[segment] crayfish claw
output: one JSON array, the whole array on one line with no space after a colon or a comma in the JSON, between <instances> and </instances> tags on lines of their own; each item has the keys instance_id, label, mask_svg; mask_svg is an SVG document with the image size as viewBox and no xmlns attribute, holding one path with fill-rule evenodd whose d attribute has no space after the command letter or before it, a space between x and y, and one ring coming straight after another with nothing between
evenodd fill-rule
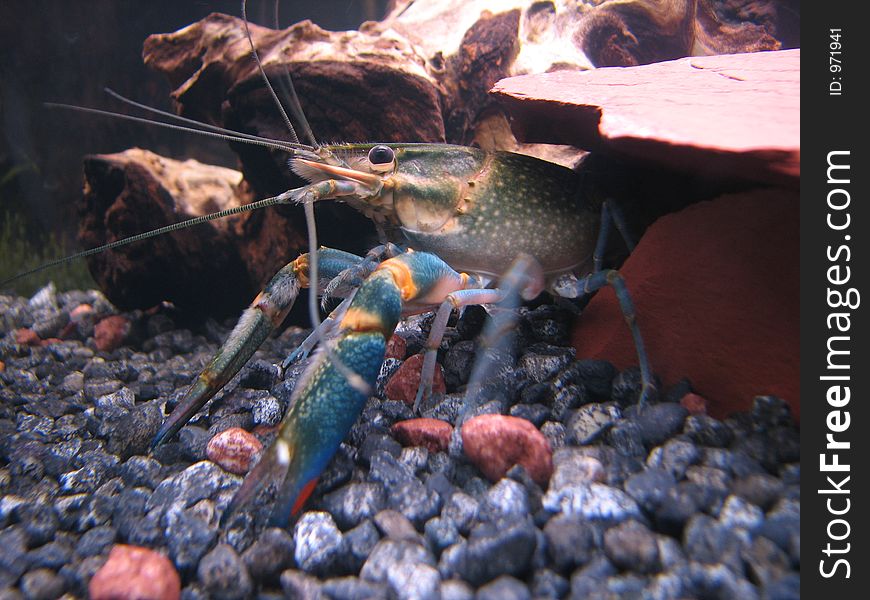
<instances>
[{"instance_id":1,"label":"crayfish claw","mask_svg":"<svg viewBox=\"0 0 870 600\"><path fill-rule=\"evenodd\" d=\"M276 481L284 481L289 468L289 459L285 458L288 453L287 443L279 438L261 454L260 459L248 473L241 485L221 516L220 525L223 528L233 514L251 502L267 484Z\"/></svg>"}]
</instances>

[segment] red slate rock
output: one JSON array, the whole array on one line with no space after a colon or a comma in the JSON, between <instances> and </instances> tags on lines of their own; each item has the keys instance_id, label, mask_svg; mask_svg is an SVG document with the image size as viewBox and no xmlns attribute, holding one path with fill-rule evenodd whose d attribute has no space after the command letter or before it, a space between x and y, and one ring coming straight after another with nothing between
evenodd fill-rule
<instances>
[{"instance_id":1,"label":"red slate rock","mask_svg":"<svg viewBox=\"0 0 870 600\"><path fill-rule=\"evenodd\" d=\"M31 329L27 328L21 328L15 331L15 340L17 344L31 346L38 346L42 344L42 341L38 334Z\"/></svg>"},{"instance_id":2,"label":"red slate rock","mask_svg":"<svg viewBox=\"0 0 870 600\"><path fill-rule=\"evenodd\" d=\"M208 443L206 450L207 457L228 472L240 475L246 474L257 455L262 451L263 445L254 435L241 428L233 427L216 434Z\"/></svg>"},{"instance_id":3,"label":"red slate rock","mask_svg":"<svg viewBox=\"0 0 870 600\"><path fill-rule=\"evenodd\" d=\"M60 343L64 342L63 341L62 339L55 337L51 337L53 338L48 338L41 341L40 345L44 347L50 345Z\"/></svg>"},{"instance_id":4,"label":"red slate rock","mask_svg":"<svg viewBox=\"0 0 870 600\"><path fill-rule=\"evenodd\" d=\"M431 418L416 418L396 423L391 428L392 435L404 446L423 446L433 453L441 451L447 451L453 427L447 422Z\"/></svg>"},{"instance_id":5,"label":"red slate rock","mask_svg":"<svg viewBox=\"0 0 870 600\"><path fill-rule=\"evenodd\" d=\"M704 397L694 393L688 393L680 399L679 403L692 415L707 415L707 402Z\"/></svg>"},{"instance_id":6,"label":"red slate rock","mask_svg":"<svg viewBox=\"0 0 870 600\"><path fill-rule=\"evenodd\" d=\"M103 319L96 324L94 330L94 338L97 349L104 352L111 352L120 346L130 331L131 327L130 321L124 317L119 315L112 315Z\"/></svg>"},{"instance_id":7,"label":"red slate rock","mask_svg":"<svg viewBox=\"0 0 870 600\"><path fill-rule=\"evenodd\" d=\"M107 561L94 575L89 584L89 595L92 600L176 600L180 598L181 584L179 576L171 562L163 555L149 549L130 545L117 544L112 547Z\"/></svg>"},{"instance_id":8,"label":"red slate rock","mask_svg":"<svg viewBox=\"0 0 870 600\"><path fill-rule=\"evenodd\" d=\"M422 353L411 356L400 366L387 383L385 387L385 395L389 400L402 401L409 405L413 405L420 382L420 373L424 358ZM446 388L442 366L436 365L433 381L432 393L446 393Z\"/></svg>"},{"instance_id":9,"label":"red slate rock","mask_svg":"<svg viewBox=\"0 0 870 600\"><path fill-rule=\"evenodd\" d=\"M393 334L386 344L385 358L394 358L399 360L403 360L407 353L407 343L405 339L399 335Z\"/></svg>"},{"instance_id":10,"label":"red slate rock","mask_svg":"<svg viewBox=\"0 0 870 600\"><path fill-rule=\"evenodd\" d=\"M546 438L530 421L516 417L490 414L478 416L468 420L461 428L464 452L469 459L491 481L498 481L516 464L522 465L536 483L545 488L553 472L552 451Z\"/></svg>"},{"instance_id":11,"label":"red slate rock","mask_svg":"<svg viewBox=\"0 0 870 600\"><path fill-rule=\"evenodd\" d=\"M627 68L602 68L585 71L562 71L509 78L498 82L492 91L514 117L512 126L519 139L529 142L571 144L590 150L633 157L692 172L798 186L800 171L800 50L683 58L678 60Z\"/></svg>"},{"instance_id":12,"label":"red slate rock","mask_svg":"<svg viewBox=\"0 0 870 600\"><path fill-rule=\"evenodd\" d=\"M772 189L726 195L661 218L647 230L636 249L620 269L636 306L637 321L645 341L652 368L668 387L684 376L691 380L693 389L708 400L708 414L719 419L736 411L750 409L755 395L777 395L788 402L794 415L799 419L800 397L799 374L799 201L797 193ZM635 349L612 290L606 287L592 299L577 323L572 340L579 358L603 358L621 368L637 364Z\"/></svg>"}]
</instances>

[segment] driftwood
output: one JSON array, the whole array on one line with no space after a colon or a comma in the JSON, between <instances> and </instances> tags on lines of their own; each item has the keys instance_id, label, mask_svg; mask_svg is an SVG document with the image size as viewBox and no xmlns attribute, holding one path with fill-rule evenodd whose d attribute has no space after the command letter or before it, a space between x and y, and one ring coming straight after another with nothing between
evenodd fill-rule
<instances>
[{"instance_id":1,"label":"driftwood","mask_svg":"<svg viewBox=\"0 0 870 600\"><path fill-rule=\"evenodd\" d=\"M132 149L118 154L88 156L84 162L85 190L79 209L81 243L87 247L94 247L176 222L180 218L188 218L236 206L248 199L243 190L241 172L207 165L190 160L182 162L164 158L145 150ZM249 217L242 216L225 219L204 227L198 227L136 243L91 257L88 261L95 279L111 301L122 307L149 307L166 300L194 310L204 310L211 314L223 314L234 310L246 300L246 290L252 286L239 241L243 238L237 234Z\"/></svg>"},{"instance_id":2,"label":"driftwood","mask_svg":"<svg viewBox=\"0 0 870 600\"><path fill-rule=\"evenodd\" d=\"M622 0L585 4L566 1L444 0L437 2L398 2L383 21L364 23L359 31L327 32L307 20L280 31L251 25L252 34L267 74L276 83L288 72L318 141L443 141L525 152L575 166L584 153L574 147L517 143L504 109L488 91L498 81L508 76L563 70L589 69L603 65L632 65L696 54L775 49L790 43L789 3L698 0ZM134 268L131 259L115 260L116 253L91 259L90 267L108 295L124 307L147 306L168 297L181 307L221 316L237 311L279 267L306 249L304 222L298 209L290 207L260 211L213 233L191 234L207 241L167 244L163 265L186 261L202 267L242 262L241 274L219 265L216 274L197 279L186 273L173 279L172 284L192 283L171 296L162 283L166 278L159 268ZM150 36L144 45L144 61L169 79L180 115L267 137L287 139L289 135L253 63L240 19L214 14L177 32ZM120 228L119 223L154 226L190 216L179 197L153 182L136 188L154 190L162 219L121 216L138 192L104 185L95 177L117 177L118 165L110 160L104 168L90 163L88 179L91 192L84 197L81 237L86 244L135 232L132 227ZM237 146L246 197L272 195L303 183L287 169L286 155L247 146ZM322 243L360 252L375 241L372 226L351 210L330 202L317 210ZM96 202L93 190L103 190ZM226 303L214 299L226 294ZM220 250L218 239L229 246Z\"/></svg>"}]
</instances>

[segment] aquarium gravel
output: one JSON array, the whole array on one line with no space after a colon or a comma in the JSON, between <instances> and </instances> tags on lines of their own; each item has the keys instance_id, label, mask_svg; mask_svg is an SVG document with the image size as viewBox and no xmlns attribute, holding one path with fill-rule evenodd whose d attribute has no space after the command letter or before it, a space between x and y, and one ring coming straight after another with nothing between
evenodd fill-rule
<instances>
[{"instance_id":1,"label":"aquarium gravel","mask_svg":"<svg viewBox=\"0 0 870 600\"><path fill-rule=\"evenodd\" d=\"M567 345L570 313L548 304L520 311L515 359L505 359L478 407L464 417L499 413L525 419L544 435L552 450L552 474L544 487L521 465L492 482L468 458L457 426L442 451L438 446L402 446L390 427L415 416L404 402L383 399L385 381L403 361L389 358L379 385L298 519L286 529L264 527L268 496L220 527L220 518L242 479L207 459L207 443L217 433L238 426L268 443L303 365L294 367L282 382L273 368L304 336L293 328L266 342L253 360L175 439L151 452L150 442L165 416L216 350L232 323L205 322L192 330L179 327L171 308L120 313L96 291L56 293L49 286L30 298L0 297L0 598L83 597L114 546L122 544L154 549L168 558L180 578L182 598L571 598L703 598L799 598L800 504L799 433L784 401L758 396L749 411L721 421L707 416L688 379L660 394L659 402L640 412L629 402L639 381L636 370L619 371L606 362L578 359ZM460 425L462 393L475 353L474 339L487 315L475 307L451 325L439 352L448 392L423 405L421 415ZM410 356L421 349L429 321L423 316L399 326ZM95 337L96 325L110 316L121 316L117 341Z\"/></svg>"}]
</instances>

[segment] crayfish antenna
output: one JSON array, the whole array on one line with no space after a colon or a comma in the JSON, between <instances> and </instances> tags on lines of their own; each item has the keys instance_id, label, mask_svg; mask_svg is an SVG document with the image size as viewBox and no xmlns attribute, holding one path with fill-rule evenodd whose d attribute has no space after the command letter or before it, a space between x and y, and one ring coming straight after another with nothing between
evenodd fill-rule
<instances>
[{"instance_id":1,"label":"crayfish antenna","mask_svg":"<svg viewBox=\"0 0 870 600\"><path fill-rule=\"evenodd\" d=\"M0 288L8 284L23 278L59 265L63 265L78 259L84 258L134 243L230 216L274 205L292 203L295 190L291 190L278 195L247 204L200 216L128 237L42 264L30 270L19 273L0 282Z\"/></svg>"},{"instance_id":2,"label":"crayfish antenna","mask_svg":"<svg viewBox=\"0 0 870 600\"><path fill-rule=\"evenodd\" d=\"M247 0L242 0L241 5L242 19L250 49L260 75L295 144L299 144L299 138L263 67L251 33L247 16ZM313 202L304 202L303 206L307 227L310 262L309 267L309 276L312 281L319 281L317 252L318 244ZM340 359L333 350L328 341L323 341L322 345L329 359L357 391L369 395L372 390L359 375L342 363ZM313 147L319 146L302 109L289 73L285 68L285 78L291 109ZM309 317L315 332L321 332L321 321L316 292L310 292L308 301ZM277 4L274 13L275 25L277 28Z\"/></svg>"}]
</instances>

